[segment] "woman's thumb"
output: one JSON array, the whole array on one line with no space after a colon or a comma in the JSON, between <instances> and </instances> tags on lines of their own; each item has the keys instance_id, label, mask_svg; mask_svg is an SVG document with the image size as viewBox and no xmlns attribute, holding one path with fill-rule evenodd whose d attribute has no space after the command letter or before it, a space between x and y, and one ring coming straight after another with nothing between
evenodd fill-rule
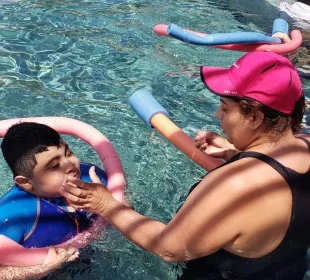
<instances>
[{"instance_id":1,"label":"woman's thumb","mask_svg":"<svg viewBox=\"0 0 310 280\"><path fill-rule=\"evenodd\" d=\"M92 166L89 170L89 174L90 178L93 183L101 183L101 182L95 171L95 166Z\"/></svg>"},{"instance_id":2,"label":"woman's thumb","mask_svg":"<svg viewBox=\"0 0 310 280\"><path fill-rule=\"evenodd\" d=\"M226 150L225 149L212 146L209 145L205 151L206 154L212 157L217 158L222 158L225 154Z\"/></svg>"}]
</instances>

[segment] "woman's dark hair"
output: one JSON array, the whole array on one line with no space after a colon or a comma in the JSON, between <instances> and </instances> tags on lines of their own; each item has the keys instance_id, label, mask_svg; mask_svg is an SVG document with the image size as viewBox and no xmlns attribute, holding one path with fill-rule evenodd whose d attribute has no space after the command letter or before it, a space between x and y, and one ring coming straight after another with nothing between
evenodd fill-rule
<instances>
[{"instance_id":1,"label":"woman's dark hair","mask_svg":"<svg viewBox=\"0 0 310 280\"><path fill-rule=\"evenodd\" d=\"M300 98L296 103L293 111L291 115L287 115L279 112L264 105L254 100L250 99L233 99L239 105L242 114L247 115L251 113L255 110L261 111L264 115L264 119L265 131L273 130L277 134L281 134L290 127L294 134L301 132L301 125L306 106L304 94Z\"/></svg>"},{"instance_id":2,"label":"woman's dark hair","mask_svg":"<svg viewBox=\"0 0 310 280\"><path fill-rule=\"evenodd\" d=\"M2 152L5 159L12 171L14 177L18 175L22 175L27 177L31 177L33 173L33 170L37 163L35 157L36 154L41 153L48 150L48 147L53 146L60 147L60 136L57 131L47 125L31 122L24 122L15 124L9 128L2 141L1 146Z\"/></svg>"}]
</instances>

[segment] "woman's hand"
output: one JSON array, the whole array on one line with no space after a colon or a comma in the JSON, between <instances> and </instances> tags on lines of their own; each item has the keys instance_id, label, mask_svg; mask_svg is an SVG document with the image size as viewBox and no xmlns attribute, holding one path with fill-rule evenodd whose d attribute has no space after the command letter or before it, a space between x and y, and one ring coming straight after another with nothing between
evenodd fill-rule
<instances>
[{"instance_id":1,"label":"woman's hand","mask_svg":"<svg viewBox=\"0 0 310 280\"><path fill-rule=\"evenodd\" d=\"M282 32L276 32L276 33L272 35L272 37L279 38L281 39L282 43L289 43L291 40L287 34Z\"/></svg>"},{"instance_id":2,"label":"woman's hand","mask_svg":"<svg viewBox=\"0 0 310 280\"><path fill-rule=\"evenodd\" d=\"M48 265L52 268L50 269L53 270L61 267L61 265L67 262L73 261L77 259L79 255L79 253L77 249L73 247L63 248L58 248L50 247L48 251L48 253L43 264L44 265Z\"/></svg>"},{"instance_id":3,"label":"woman's hand","mask_svg":"<svg viewBox=\"0 0 310 280\"><path fill-rule=\"evenodd\" d=\"M198 131L196 136L194 140L195 144L196 147L208 155L215 158L220 158L226 160L230 159L232 156L238 152L232 144L227 141L227 139L214 132L210 131L207 131L201 130L199 131Z\"/></svg>"},{"instance_id":4,"label":"woman's hand","mask_svg":"<svg viewBox=\"0 0 310 280\"><path fill-rule=\"evenodd\" d=\"M95 168L91 166L89 173L91 179L93 183L88 183L81 180L73 177L69 177L66 183L62 185L60 192L67 200L69 204L75 208L83 209L89 212L99 214L103 216L109 202L114 201L114 199L110 192L104 187L100 180L97 176L95 172Z\"/></svg>"}]
</instances>

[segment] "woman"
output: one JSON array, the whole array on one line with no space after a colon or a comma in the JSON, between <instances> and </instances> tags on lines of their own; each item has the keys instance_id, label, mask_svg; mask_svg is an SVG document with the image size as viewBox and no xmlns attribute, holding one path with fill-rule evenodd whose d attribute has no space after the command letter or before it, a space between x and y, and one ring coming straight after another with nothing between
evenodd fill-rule
<instances>
[{"instance_id":1,"label":"woman","mask_svg":"<svg viewBox=\"0 0 310 280\"><path fill-rule=\"evenodd\" d=\"M236 153L231 159L208 174L199 182L194 185L183 205L173 219L167 224L144 217L127 206L115 200L107 190L101 187L99 183L87 184L76 178L69 178L61 192L74 207L81 208L99 214L118 229L124 236L142 248L170 262L187 262L182 279L291 279L302 279L308 266L306 254L310 241L310 190L308 186L310 161L308 136L297 138L295 134L299 131L305 107L305 101L299 76L291 62L286 58L270 52L253 52L243 56L229 68L201 67L201 74L203 81L210 91L220 96L221 104L216 114L228 139L197 136L197 146L209 153L218 146L222 151L216 151L216 156L226 157ZM92 169L91 179L95 182L99 182Z\"/></svg>"}]
</instances>

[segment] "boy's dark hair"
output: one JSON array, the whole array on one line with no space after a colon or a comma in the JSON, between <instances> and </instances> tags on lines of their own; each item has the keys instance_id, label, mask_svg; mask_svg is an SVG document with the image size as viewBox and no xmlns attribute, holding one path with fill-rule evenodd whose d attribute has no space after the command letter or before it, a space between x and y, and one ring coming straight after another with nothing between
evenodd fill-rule
<instances>
[{"instance_id":1,"label":"boy's dark hair","mask_svg":"<svg viewBox=\"0 0 310 280\"><path fill-rule=\"evenodd\" d=\"M46 125L32 122L22 122L13 125L10 127L5 135L1 144L2 153L7 163L11 169L14 177L18 175L29 177L33 175L33 170L37 163L35 157L36 154L47 151L49 146L60 146L60 136L58 132L52 128Z\"/></svg>"}]
</instances>

